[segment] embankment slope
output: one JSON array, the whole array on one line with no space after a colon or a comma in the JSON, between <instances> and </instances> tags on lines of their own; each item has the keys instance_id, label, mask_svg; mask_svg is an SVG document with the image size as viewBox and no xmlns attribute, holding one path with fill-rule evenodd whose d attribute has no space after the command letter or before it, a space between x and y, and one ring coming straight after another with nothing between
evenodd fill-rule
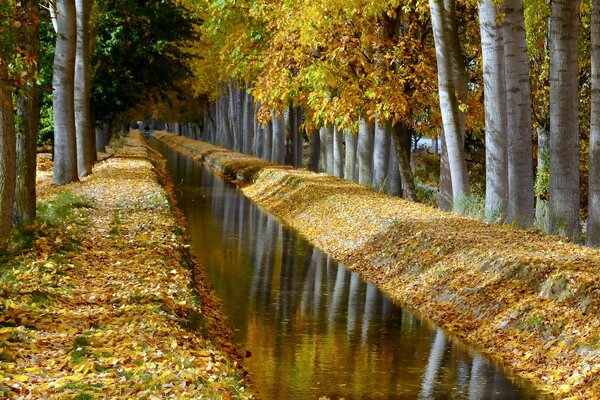
<instances>
[{"instance_id":1,"label":"embankment slope","mask_svg":"<svg viewBox=\"0 0 600 400\"><path fill-rule=\"evenodd\" d=\"M243 186L246 195L307 237L309 241L387 291L391 297L406 304L483 351L544 391L562 398L600 398L600 252L553 237L504 225L491 224L436 210L430 207L377 193L366 187L327 175L283 167L212 145L158 131L155 136L173 148L207 163Z\"/></svg>"}]
</instances>

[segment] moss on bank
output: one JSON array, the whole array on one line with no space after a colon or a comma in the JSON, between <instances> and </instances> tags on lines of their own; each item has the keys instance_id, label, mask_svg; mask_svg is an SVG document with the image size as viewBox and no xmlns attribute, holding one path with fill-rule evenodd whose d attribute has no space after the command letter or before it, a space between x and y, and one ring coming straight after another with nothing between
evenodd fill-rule
<instances>
[{"instance_id":1,"label":"moss on bank","mask_svg":"<svg viewBox=\"0 0 600 400\"><path fill-rule=\"evenodd\" d=\"M489 224L377 193L365 187L327 175L278 166L205 143L165 133L157 133L157 137L169 145L211 165L245 186L244 193L307 237L311 242L384 289L394 298L415 309L510 368L515 373L529 380L542 390L563 398L600 398L600 252L533 231L525 231L506 225ZM238 171L253 170L250 177L239 176Z\"/></svg>"}]
</instances>

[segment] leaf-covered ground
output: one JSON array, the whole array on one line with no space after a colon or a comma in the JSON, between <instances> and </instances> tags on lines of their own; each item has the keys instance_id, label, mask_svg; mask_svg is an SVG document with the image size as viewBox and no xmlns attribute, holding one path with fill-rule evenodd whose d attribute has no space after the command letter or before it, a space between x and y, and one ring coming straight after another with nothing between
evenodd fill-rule
<instances>
[{"instance_id":1,"label":"leaf-covered ground","mask_svg":"<svg viewBox=\"0 0 600 400\"><path fill-rule=\"evenodd\" d=\"M42 157L39 162L38 184L41 200L38 208L39 218L37 222L16 232L11 245L0 251L0 397L74 399L113 398L250 398L238 361L213 294L198 276L202 273L190 254L169 202L168 194L157 181L157 171L148 158L156 156L146 147L142 134L134 133L128 137L123 148L95 166L93 174L78 183L57 187L50 185L51 161Z\"/></svg>"},{"instance_id":2,"label":"leaf-covered ground","mask_svg":"<svg viewBox=\"0 0 600 400\"><path fill-rule=\"evenodd\" d=\"M226 175L243 184L245 194L303 234L316 245L368 279L375 282L397 300L406 304L480 349L541 389L558 397L584 399L600 398L600 251L569 243L559 238L502 225L495 225L442 212L427 206L379 194L365 187L327 175L281 167L205 143L158 132L159 139L177 149L215 166Z\"/></svg>"}]
</instances>

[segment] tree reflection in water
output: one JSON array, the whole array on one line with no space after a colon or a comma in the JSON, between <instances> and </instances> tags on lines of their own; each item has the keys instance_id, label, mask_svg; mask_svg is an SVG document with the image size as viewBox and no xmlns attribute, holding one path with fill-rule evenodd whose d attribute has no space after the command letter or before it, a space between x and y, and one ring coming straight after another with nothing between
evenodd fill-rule
<instances>
[{"instance_id":1,"label":"tree reflection in water","mask_svg":"<svg viewBox=\"0 0 600 400\"><path fill-rule=\"evenodd\" d=\"M235 330L238 343L254 355L244 362L262 398L284 399L331 398L382 398L422 398L515 399L540 397L533 390L510 381L502 371L495 368L479 354L448 337L446 333L392 302L373 285L362 281L358 275L349 271L243 197L239 190L190 159L163 148L168 160L167 167L177 185L180 205L187 217L192 246L222 302Z\"/></svg>"}]
</instances>

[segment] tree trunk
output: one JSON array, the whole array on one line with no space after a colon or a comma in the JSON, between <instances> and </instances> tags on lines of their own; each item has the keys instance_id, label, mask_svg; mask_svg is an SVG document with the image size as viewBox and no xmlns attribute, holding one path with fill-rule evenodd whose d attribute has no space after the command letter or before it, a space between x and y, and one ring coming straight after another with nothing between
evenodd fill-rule
<instances>
[{"instance_id":1,"label":"tree trunk","mask_svg":"<svg viewBox=\"0 0 600 400\"><path fill-rule=\"evenodd\" d=\"M485 208L487 221L503 220L507 214L508 190L508 165L506 119L506 89L504 59L504 39L498 10L495 5L493 0L485 0L479 4L479 13L482 49L484 90L485 117L486 169L486 193Z\"/></svg>"},{"instance_id":2,"label":"tree trunk","mask_svg":"<svg viewBox=\"0 0 600 400\"><path fill-rule=\"evenodd\" d=\"M445 139L443 133L440 139L441 144L440 163L440 184L439 193L438 208L443 211L452 211L452 184L449 164L448 161L448 157Z\"/></svg>"},{"instance_id":3,"label":"tree trunk","mask_svg":"<svg viewBox=\"0 0 600 400\"><path fill-rule=\"evenodd\" d=\"M293 110L295 110L295 126L293 127L294 141L294 167L301 168L303 164L303 150L304 138L301 126L303 123L303 113L301 108L297 107Z\"/></svg>"},{"instance_id":4,"label":"tree trunk","mask_svg":"<svg viewBox=\"0 0 600 400\"><path fill-rule=\"evenodd\" d=\"M77 163L78 175L82 177L92 173L92 167L95 156L95 149L93 146L93 134L91 118L91 110L90 97L91 93L90 70L90 40L89 23L91 11L91 0L76 0L75 5L76 9L77 33L75 71L74 107L75 111L77 156Z\"/></svg>"},{"instance_id":5,"label":"tree trunk","mask_svg":"<svg viewBox=\"0 0 600 400\"><path fill-rule=\"evenodd\" d=\"M273 123L274 122L270 121L265 124L264 129L264 140L263 159L267 161L271 161L273 152Z\"/></svg>"},{"instance_id":6,"label":"tree trunk","mask_svg":"<svg viewBox=\"0 0 600 400\"><path fill-rule=\"evenodd\" d=\"M318 130L313 130L313 131L310 137L310 142L311 150L309 164L309 169L314 172L319 172L319 160L321 152L320 134Z\"/></svg>"},{"instance_id":7,"label":"tree trunk","mask_svg":"<svg viewBox=\"0 0 600 400\"><path fill-rule=\"evenodd\" d=\"M285 161L285 121L284 116L277 111L272 111L272 115L273 127L272 131L273 141L273 149L271 161L284 165Z\"/></svg>"},{"instance_id":8,"label":"tree trunk","mask_svg":"<svg viewBox=\"0 0 600 400\"><path fill-rule=\"evenodd\" d=\"M505 72L506 85L508 148L508 191L507 220L519 226L528 227L533 224L534 212L532 144L531 119L531 94L529 78L529 70L522 0L506 0L503 11L505 21L504 38Z\"/></svg>"},{"instance_id":9,"label":"tree trunk","mask_svg":"<svg viewBox=\"0 0 600 400\"><path fill-rule=\"evenodd\" d=\"M342 133L334 125L333 132L333 172L336 177L344 178L344 154Z\"/></svg>"},{"instance_id":10,"label":"tree trunk","mask_svg":"<svg viewBox=\"0 0 600 400\"><path fill-rule=\"evenodd\" d=\"M27 83L20 94L16 95L17 103L17 111L21 125L16 134L16 181L13 220L16 224L32 221L36 215L36 156L37 136L39 129L39 85L33 81ZM39 24L35 22L21 27L19 39L20 45L32 58L37 59L39 55ZM34 0L22 0L21 5L26 14L26 18L31 21L37 21L39 17L39 2ZM35 69L36 73L38 68L36 63Z\"/></svg>"},{"instance_id":11,"label":"tree trunk","mask_svg":"<svg viewBox=\"0 0 600 400\"><path fill-rule=\"evenodd\" d=\"M357 148L357 135L354 134L346 130L345 135L345 139L346 143L345 150L345 162L344 175L345 179L356 182L357 180L355 173L356 162Z\"/></svg>"},{"instance_id":12,"label":"tree trunk","mask_svg":"<svg viewBox=\"0 0 600 400\"><path fill-rule=\"evenodd\" d=\"M378 117L376 120L374 138L374 146L373 161L374 165L373 170L373 187L377 190L384 190L383 186L385 182L388 171L390 140L391 136L389 123L387 121L383 121Z\"/></svg>"},{"instance_id":13,"label":"tree trunk","mask_svg":"<svg viewBox=\"0 0 600 400\"><path fill-rule=\"evenodd\" d=\"M374 134L373 129L373 125L368 122L365 118L360 117L359 122L359 128L357 148L358 162L358 183L371 186L373 181L373 138Z\"/></svg>"},{"instance_id":14,"label":"tree trunk","mask_svg":"<svg viewBox=\"0 0 600 400\"><path fill-rule=\"evenodd\" d=\"M398 196L402 194L402 185L400 173L400 167L396 153L396 145L394 135L390 135L389 151L389 155L388 170L386 180L386 193L393 196ZM390 131L391 134L391 128Z\"/></svg>"},{"instance_id":15,"label":"tree trunk","mask_svg":"<svg viewBox=\"0 0 600 400\"><path fill-rule=\"evenodd\" d=\"M254 138L254 102L252 96L244 90L244 100L242 120L243 124L243 152L246 154L252 154L252 145Z\"/></svg>"},{"instance_id":16,"label":"tree trunk","mask_svg":"<svg viewBox=\"0 0 600 400\"><path fill-rule=\"evenodd\" d=\"M396 149L396 156L399 163L403 194L405 198L412 201L416 201L416 190L414 180L414 178L410 164L410 149L411 145L410 140L410 136L406 133L410 132L408 127L401 123L394 126L393 128L394 141Z\"/></svg>"},{"instance_id":17,"label":"tree trunk","mask_svg":"<svg viewBox=\"0 0 600 400\"><path fill-rule=\"evenodd\" d=\"M76 18L74 2L66 0L56 0L55 4L56 10L55 16L57 29L56 42L56 48L54 60L53 86L54 90L53 97L54 121L55 128L54 135L54 154L55 152L53 175L53 183L59 185L78 181L76 136L74 106L74 81L76 46L77 41Z\"/></svg>"},{"instance_id":18,"label":"tree trunk","mask_svg":"<svg viewBox=\"0 0 600 400\"><path fill-rule=\"evenodd\" d=\"M12 223L13 206L15 198L16 164L16 159L15 148L16 144L14 115L12 95L10 86L3 83L0 87L0 242L8 235L11 229ZM0 45L0 82L8 82L8 67L5 62L4 48Z\"/></svg>"},{"instance_id":19,"label":"tree trunk","mask_svg":"<svg viewBox=\"0 0 600 400\"><path fill-rule=\"evenodd\" d=\"M579 28L579 0L554 0L552 4L552 14L550 24L550 180L549 203L550 228L552 233L565 235L575 240L579 234L579 204L580 198L579 175L578 95L577 43Z\"/></svg>"},{"instance_id":20,"label":"tree trunk","mask_svg":"<svg viewBox=\"0 0 600 400\"><path fill-rule=\"evenodd\" d=\"M591 38L592 42L591 53L591 81L592 88L591 111L590 137L588 205L587 235L586 244L593 247L600 247L600 0L592 0Z\"/></svg>"},{"instance_id":21,"label":"tree trunk","mask_svg":"<svg viewBox=\"0 0 600 400\"><path fill-rule=\"evenodd\" d=\"M453 206L457 206L457 201L469 194L469 181L466 172L466 163L463 140L464 132L461 126L461 117L459 111L455 85L453 78L452 48L449 42L449 37L453 35L450 31L451 25L448 20L455 18L455 15L447 13L443 4L437 0L429 0L436 52L438 75L438 86L440 101L440 107L451 175L453 198Z\"/></svg>"},{"instance_id":22,"label":"tree trunk","mask_svg":"<svg viewBox=\"0 0 600 400\"><path fill-rule=\"evenodd\" d=\"M260 126L255 120L255 127L254 146L255 152L254 150L254 155L259 158L263 158L264 144L264 128L261 124Z\"/></svg>"}]
</instances>

